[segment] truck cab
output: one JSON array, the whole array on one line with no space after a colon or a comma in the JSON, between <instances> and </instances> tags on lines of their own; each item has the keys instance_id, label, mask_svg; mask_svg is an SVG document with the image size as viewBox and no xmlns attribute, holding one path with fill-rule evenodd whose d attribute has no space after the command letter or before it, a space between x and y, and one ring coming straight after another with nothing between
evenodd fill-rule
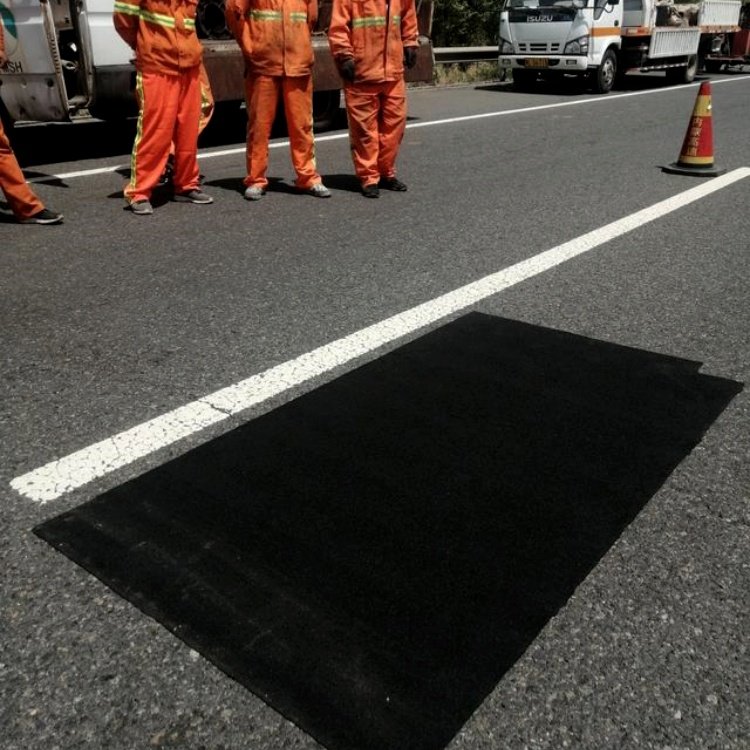
<instances>
[{"instance_id":1,"label":"truck cab","mask_svg":"<svg viewBox=\"0 0 750 750\"><path fill-rule=\"evenodd\" d=\"M619 0L506 0L500 18L499 63L502 68L511 68L515 87L522 90L529 88L539 76L551 80L564 74L593 75L594 88L605 93L613 87L617 70L617 52L620 48L624 9Z\"/></svg>"},{"instance_id":2,"label":"truck cab","mask_svg":"<svg viewBox=\"0 0 750 750\"><path fill-rule=\"evenodd\" d=\"M7 116L13 120L64 120L90 104L95 92L101 92L103 98L109 84L109 72L130 67L131 51L115 31L112 21L113 0L0 0L0 14L5 30L6 44L9 60L0 77L0 94Z\"/></svg>"}]
</instances>

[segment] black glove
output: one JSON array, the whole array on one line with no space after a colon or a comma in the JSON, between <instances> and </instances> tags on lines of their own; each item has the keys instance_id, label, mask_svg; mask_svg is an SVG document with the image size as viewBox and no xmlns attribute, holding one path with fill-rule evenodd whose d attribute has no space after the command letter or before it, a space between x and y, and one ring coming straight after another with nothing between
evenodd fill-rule
<instances>
[{"instance_id":1,"label":"black glove","mask_svg":"<svg viewBox=\"0 0 750 750\"><path fill-rule=\"evenodd\" d=\"M347 81L353 82L355 78L355 64L353 58L346 58L339 63L339 71L342 78Z\"/></svg>"},{"instance_id":2,"label":"black glove","mask_svg":"<svg viewBox=\"0 0 750 750\"><path fill-rule=\"evenodd\" d=\"M416 64L417 60L417 47L404 47L404 63L406 68L409 69L413 68Z\"/></svg>"}]
</instances>

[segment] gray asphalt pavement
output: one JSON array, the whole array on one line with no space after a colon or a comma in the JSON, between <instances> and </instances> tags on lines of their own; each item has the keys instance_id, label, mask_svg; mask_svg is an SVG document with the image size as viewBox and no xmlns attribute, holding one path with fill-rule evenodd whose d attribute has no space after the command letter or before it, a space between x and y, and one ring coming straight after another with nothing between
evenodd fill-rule
<instances>
[{"instance_id":1,"label":"gray asphalt pavement","mask_svg":"<svg viewBox=\"0 0 750 750\"><path fill-rule=\"evenodd\" d=\"M318 138L318 166L334 196L327 201L293 193L288 148L271 149L272 190L257 204L242 200L242 145L215 133L200 162L213 206L165 203L143 219L123 210L121 173L95 170L128 165L126 127L91 159L83 158L80 132L67 128L35 128L18 135L36 188L49 206L66 214L59 228L0 224L0 309L3 345L0 488L0 747L8 750L175 747L190 750L260 750L319 747L315 741L162 627L32 534L32 527L400 344L396 341L43 505L11 490L10 480L75 451L694 187L701 179L664 174L659 167L677 159L698 86L664 87L657 77L643 76L622 92L599 98L578 90L516 94L505 84L410 91L410 123L398 165L409 192L367 201L357 192L343 130ZM476 711L450 745L454 748L630 748L743 750L750 736L750 653L750 397L746 388L735 398ZM701 372L744 383L750 381L750 178L746 178L479 302L473 310L703 364ZM715 162L729 171L750 165L750 76L735 74L712 79ZM51 138L60 140L62 156L42 162L33 153L49 153ZM106 140L107 126L95 125L97 138ZM56 179L73 171L93 173Z\"/></svg>"}]
</instances>

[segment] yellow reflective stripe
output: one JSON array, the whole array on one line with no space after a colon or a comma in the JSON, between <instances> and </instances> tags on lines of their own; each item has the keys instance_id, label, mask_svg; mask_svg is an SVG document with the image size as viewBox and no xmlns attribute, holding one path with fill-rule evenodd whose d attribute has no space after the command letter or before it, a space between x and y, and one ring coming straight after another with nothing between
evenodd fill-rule
<instances>
[{"instance_id":1,"label":"yellow reflective stripe","mask_svg":"<svg viewBox=\"0 0 750 750\"><path fill-rule=\"evenodd\" d=\"M371 27L386 26L386 18L382 16L374 16L368 17L356 18L352 20L352 28Z\"/></svg>"},{"instance_id":2,"label":"yellow reflective stripe","mask_svg":"<svg viewBox=\"0 0 750 750\"><path fill-rule=\"evenodd\" d=\"M145 21L169 28L175 28L175 18L161 14L149 12L149 11L142 10L140 15Z\"/></svg>"},{"instance_id":3,"label":"yellow reflective stripe","mask_svg":"<svg viewBox=\"0 0 750 750\"><path fill-rule=\"evenodd\" d=\"M679 156L678 162L681 163L708 166L713 165L714 160L714 156L692 156L684 154Z\"/></svg>"},{"instance_id":4,"label":"yellow reflective stripe","mask_svg":"<svg viewBox=\"0 0 750 750\"><path fill-rule=\"evenodd\" d=\"M290 12L290 20L293 22L300 22L307 23L307 12Z\"/></svg>"},{"instance_id":5,"label":"yellow reflective stripe","mask_svg":"<svg viewBox=\"0 0 750 750\"><path fill-rule=\"evenodd\" d=\"M183 21L185 28L191 30L195 30L195 20L193 19L188 18L184 18Z\"/></svg>"},{"instance_id":6,"label":"yellow reflective stripe","mask_svg":"<svg viewBox=\"0 0 750 750\"><path fill-rule=\"evenodd\" d=\"M712 108L710 95L699 95L696 99L693 112L693 117L710 117Z\"/></svg>"},{"instance_id":7,"label":"yellow reflective stripe","mask_svg":"<svg viewBox=\"0 0 750 750\"><path fill-rule=\"evenodd\" d=\"M282 21L282 14L280 11L262 10L251 10L247 15L252 19L258 21Z\"/></svg>"},{"instance_id":8,"label":"yellow reflective stripe","mask_svg":"<svg viewBox=\"0 0 750 750\"><path fill-rule=\"evenodd\" d=\"M140 7L138 6L123 2L114 2L114 8L115 12L131 15L140 16Z\"/></svg>"},{"instance_id":9,"label":"yellow reflective stripe","mask_svg":"<svg viewBox=\"0 0 750 750\"><path fill-rule=\"evenodd\" d=\"M399 25L401 21L401 19L400 15L395 15L392 17L394 25Z\"/></svg>"}]
</instances>

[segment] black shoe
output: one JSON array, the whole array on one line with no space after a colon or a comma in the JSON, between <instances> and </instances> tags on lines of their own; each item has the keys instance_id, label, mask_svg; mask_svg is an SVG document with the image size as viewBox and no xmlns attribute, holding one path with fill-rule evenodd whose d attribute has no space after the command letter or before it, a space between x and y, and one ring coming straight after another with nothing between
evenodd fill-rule
<instances>
[{"instance_id":1,"label":"black shoe","mask_svg":"<svg viewBox=\"0 0 750 750\"><path fill-rule=\"evenodd\" d=\"M44 208L31 216L20 220L19 223L26 224L39 224L44 225L61 223L63 219L63 215Z\"/></svg>"},{"instance_id":2,"label":"black shoe","mask_svg":"<svg viewBox=\"0 0 750 750\"><path fill-rule=\"evenodd\" d=\"M362 187L362 193L365 197L370 198L379 198L379 189L377 184L369 184Z\"/></svg>"},{"instance_id":3,"label":"black shoe","mask_svg":"<svg viewBox=\"0 0 750 750\"><path fill-rule=\"evenodd\" d=\"M407 185L399 180L395 177L388 178L384 177L380 179L379 186L384 189L401 192L407 191Z\"/></svg>"}]
</instances>

